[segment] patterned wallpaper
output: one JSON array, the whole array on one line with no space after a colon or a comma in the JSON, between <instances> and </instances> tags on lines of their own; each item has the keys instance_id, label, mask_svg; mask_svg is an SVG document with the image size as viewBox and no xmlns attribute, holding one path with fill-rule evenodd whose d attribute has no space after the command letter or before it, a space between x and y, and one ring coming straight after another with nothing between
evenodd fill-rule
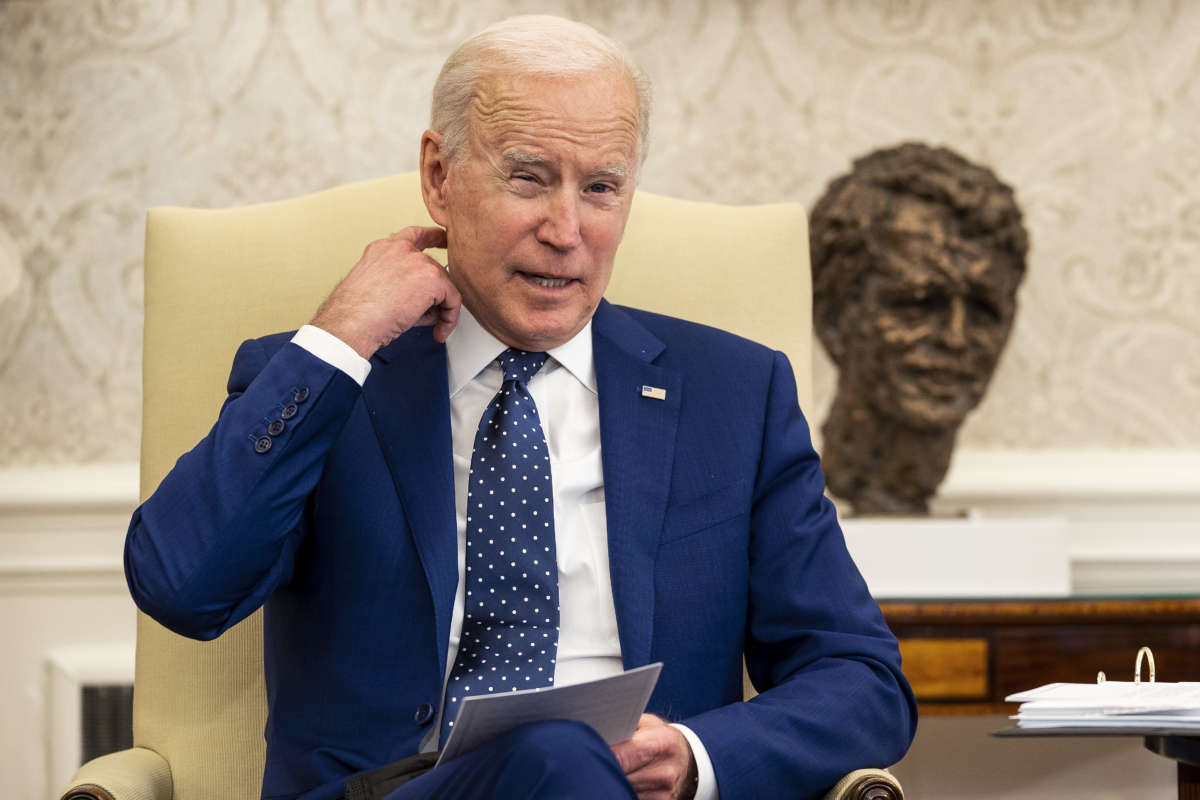
<instances>
[{"instance_id":1,"label":"patterned wallpaper","mask_svg":"<svg viewBox=\"0 0 1200 800\"><path fill-rule=\"evenodd\" d=\"M155 203L222 206L283 197L413 167L434 73L455 42L492 20L518 12L551 11L582 19L628 43L655 80L658 100L644 187L655 192L733 203L797 200L810 205L857 154L908 139L944 144L990 165L1017 188L1034 244L1014 335L988 397L963 430L962 446L1002 448L1198 448L1200 437L1200 80L1200 4L1179 0L704 0L474 0L0 0L0 465L134 460L138 445L141 249L144 210ZM816 364L819 402L828 403L834 377L823 357Z\"/></svg>"}]
</instances>

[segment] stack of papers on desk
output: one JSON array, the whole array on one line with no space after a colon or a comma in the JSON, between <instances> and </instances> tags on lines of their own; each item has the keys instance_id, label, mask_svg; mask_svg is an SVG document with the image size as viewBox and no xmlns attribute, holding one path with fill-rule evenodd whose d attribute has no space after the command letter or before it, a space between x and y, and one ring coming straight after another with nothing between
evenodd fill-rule
<instances>
[{"instance_id":1,"label":"stack of papers on desk","mask_svg":"<svg viewBox=\"0 0 1200 800\"><path fill-rule=\"evenodd\" d=\"M1005 701L1021 703L1017 714L1012 717L1021 728L1087 727L1200 729L1200 683L1142 683L1108 681L1094 684L1055 683L1008 696Z\"/></svg>"}]
</instances>

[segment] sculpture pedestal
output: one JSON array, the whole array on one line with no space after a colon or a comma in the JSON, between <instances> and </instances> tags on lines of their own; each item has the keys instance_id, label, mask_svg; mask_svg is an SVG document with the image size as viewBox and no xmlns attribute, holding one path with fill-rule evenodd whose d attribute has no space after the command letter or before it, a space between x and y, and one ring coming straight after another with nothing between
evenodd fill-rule
<instances>
[{"instance_id":1,"label":"sculpture pedestal","mask_svg":"<svg viewBox=\"0 0 1200 800\"><path fill-rule=\"evenodd\" d=\"M1059 518L962 519L866 517L841 520L847 546L875 598L932 598L1059 597L1071 594L1067 520Z\"/></svg>"}]
</instances>

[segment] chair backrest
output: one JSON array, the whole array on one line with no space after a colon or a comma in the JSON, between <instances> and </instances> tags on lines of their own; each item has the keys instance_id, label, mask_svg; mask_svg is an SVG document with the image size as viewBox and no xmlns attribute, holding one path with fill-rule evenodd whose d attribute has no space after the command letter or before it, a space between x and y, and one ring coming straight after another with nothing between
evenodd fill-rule
<instances>
[{"instance_id":1,"label":"chair backrest","mask_svg":"<svg viewBox=\"0 0 1200 800\"><path fill-rule=\"evenodd\" d=\"M416 173L343 186L290 200L224 210L156 208L147 215L141 495L149 495L180 455L206 434L219 408L232 356L241 340L302 325L370 241L410 224L431 224L422 202ZM737 207L697 203L638 193L618 257L608 299L726 328L786 352L793 363L804 406L809 399L811 360L811 291L805 209L796 204ZM212 643L199 643L171 634L146 617L139 616L134 725L135 744L160 752L170 764L177 800L236 800L259 797L264 751L265 702L260 611Z\"/></svg>"}]
</instances>

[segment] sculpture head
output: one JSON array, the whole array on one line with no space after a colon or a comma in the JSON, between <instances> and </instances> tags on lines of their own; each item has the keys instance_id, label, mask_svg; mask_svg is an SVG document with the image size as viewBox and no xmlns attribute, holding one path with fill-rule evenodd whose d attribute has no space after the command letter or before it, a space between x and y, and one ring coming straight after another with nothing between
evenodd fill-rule
<instances>
[{"instance_id":1,"label":"sculpture head","mask_svg":"<svg viewBox=\"0 0 1200 800\"><path fill-rule=\"evenodd\" d=\"M906 144L874 152L855 161L852 172L833 181L811 214L814 322L818 336L838 368L840 385L850 389L873 412L914 430L935 431L956 428L981 400L1009 336L1016 309L1015 295L1025 270L1027 238L1012 191L988 169L974 165L949 150Z\"/></svg>"}]
</instances>

